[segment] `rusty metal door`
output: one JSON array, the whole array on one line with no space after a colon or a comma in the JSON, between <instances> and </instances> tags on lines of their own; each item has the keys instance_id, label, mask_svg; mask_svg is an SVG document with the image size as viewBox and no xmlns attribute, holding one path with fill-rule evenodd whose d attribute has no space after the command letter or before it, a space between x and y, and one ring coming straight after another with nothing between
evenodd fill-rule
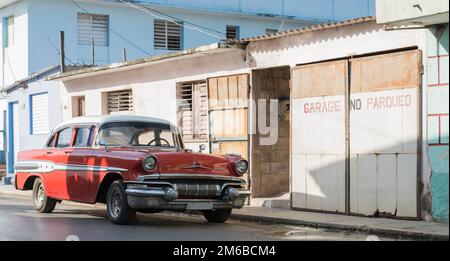
<instances>
[{"instance_id":1,"label":"rusty metal door","mask_svg":"<svg viewBox=\"0 0 450 261\"><path fill-rule=\"evenodd\" d=\"M379 215L414 218L418 217L418 175L420 168L420 111L421 53L418 49L401 52L299 66L293 69L291 94L292 112L292 144L291 148L292 162L292 207L297 208L358 214L370 216Z\"/></svg>"},{"instance_id":2,"label":"rusty metal door","mask_svg":"<svg viewBox=\"0 0 450 261\"><path fill-rule=\"evenodd\" d=\"M208 78L209 114L210 149L213 154L221 154L232 153L239 154L246 159L248 159L248 92L249 88L248 81L249 75L247 74Z\"/></svg>"},{"instance_id":3,"label":"rusty metal door","mask_svg":"<svg viewBox=\"0 0 450 261\"><path fill-rule=\"evenodd\" d=\"M291 150L292 160L291 164L292 188L292 208L311 209L324 211L345 212L345 156L346 152L345 141L345 95L347 87L347 78L348 72L346 60L336 61L300 66L293 69L292 73L291 102L291 131L292 143Z\"/></svg>"},{"instance_id":4,"label":"rusty metal door","mask_svg":"<svg viewBox=\"0 0 450 261\"><path fill-rule=\"evenodd\" d=\"M350 209L352 213L367 215L382 215L404 217L418 217L417 204L418 199L417 186L419 151L418 147L419 127L419 99L421 55L419 50L408 51L351 59L350 110L349 132L350 136Z\"/></svg>"}]
</instances>

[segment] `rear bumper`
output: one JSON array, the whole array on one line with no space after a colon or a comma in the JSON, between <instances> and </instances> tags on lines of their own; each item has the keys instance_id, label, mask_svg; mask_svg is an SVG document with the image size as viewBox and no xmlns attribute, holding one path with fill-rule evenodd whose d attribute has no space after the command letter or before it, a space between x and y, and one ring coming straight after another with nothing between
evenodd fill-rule
<instances>
[{"instance_id":1,"label":"rear bumper","mask_svg":"<svg viewBox=\"0 0 450 261\"><path fill-rule=\"evenodd\" d=\"M128 205L135 210L146 210L150 209L161 210L204 210L221 209L242 208L244 205L247 198L251 195L250 191L245 190L234 183L227 183L222 186L216 197L210 199L201 197L185 198L180 197L176 186L168 182L132 182L127 184L126 192Z\"/></svg>"}]
</instances>

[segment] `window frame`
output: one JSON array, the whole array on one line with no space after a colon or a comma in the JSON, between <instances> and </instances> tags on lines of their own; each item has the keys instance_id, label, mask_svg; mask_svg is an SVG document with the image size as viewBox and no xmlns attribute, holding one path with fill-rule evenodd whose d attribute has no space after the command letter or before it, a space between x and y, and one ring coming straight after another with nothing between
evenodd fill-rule
<instances>
[{"instance_id":1,"label":"window frame","mask_svg":"<svg viewBox=\"0 0 450 261\"><path fill-rule=\"evenodd\" d=\"M156 51L157 50L179 51L184 49L184 29L183 22L177 20L175 24L174 22L168 20L160 19L154 19L153 22L153 47ZM169 23L173 24L179 27L179 48L177 49L173 48L169 48L168 29L168 27ZM160 22L164 23L164 41L165 45L164 47L158 46L156 44L156 22Z\"/></svg>"},{"instance_id":2,"label":"window frame","mask_svg":"<svg viewBox=\"0 0 450 261\"><path fill-rule=\"evenodd\" d=\"M91 125L87 124L89 125L80 125L74 126L74 132L73 139L71 147L74 148L91 148L92 146L95 127L96 126ZM88 139L87 141L87 145L85 146L76 146L76 140L80 129L88 129L89 131Z\"/></svg>"},{"instance_id":3,"label":"window frame","mask_svg":"<svg viewBox=\"0 0 450 261\"><path fill-rule=\"evenodd\" d=\"M65 126L57 131L57 135L55 140L53 143L53 148L59 149L63 149L72 148L73 146L74 141L75 127L73 126ZM59 137L60 139L60 134L63 130L64 131L68 129L72 129L71 138L68 146L63 147L59 147L58 145Z\"/></svg>"},{"instance_id":4,"label":"window frame","mask_svg":"<svg viewBox=\"0 0 450 261\"><path fill-rule=\"evenodd\" d=\"M109 115L116 113L119 113L134 112L134 101L133 90L134 89L130 88L128 89L127 89L112 91L105 92L106 96L106 113ZM124 93L122 92L129 92L129 99L128 110L120 110L120 100L119 98L117 111L114 111L110 110L109 101L110 95L113 93L118 93L120 98L120 93Z\"/></svg>"},{"instance_id":5,"label":"window frame","mask_svg":"<svg viewBox=\"0 0 450 261\"><path fill-rule=\"evenodd\" d=\"M92 39L94 39L94 45L97 46L109 47L110 45L110 36L109 32L110 28L110 19L109 15L105 14L98 14L84 13L78 12L77 15L77 45L80 46L89 46L93 43L91 43ZM93 29L92 31L93 25L93 18L95 17L105 17L106 19L105 38L106 44L99 44L95 41L96 37L92 37L93 35ZM80 43L80 22L80 15L85 15L89 16L89 43L84 43L82 40Z\"/></svg>"},{"instance_id":6,"label":"window frame","mask_svg":"<svg viewBox=\"0 0 450 261\"><path fill-rule=\"evenodd\" d=\"M49 106L48 102L49 102L48 92L39 92L41 93L37 93L31 94L29 96L29 131L30 135L48 135L50 132L50 118L49 120L50 113ZM48 117L47 124L47 129L45 133L35 133L33 130L33 114L34 116L33 109L33 97L41 95L43 95L46 94L47 96L47 114L46 116Z\"/></svg>"},{"instance_id":7,"label":"window frame","mask_svg":"<svg viewBox=\"0 0 450 261\"><path fill-rule=\"evenodd\" d=\"M9 15L11 16L4 17L2 20L4 33L3 40L3 48L6 48L11 47L15 45L15 16L13 15Z\"/></svg>"},{"instance_id":8,"label":"window frame","mask_svg":"<svg viewBox=\"0 0 450 261\"><path fill-rule=\"evenodd\" d=\"M225 35L227 40L239 40L240 38L240 26L236 25L226 25L226 30ZM230 28L234 28L235 30L236 37L234 38L229 38L228 35L228 29Z\"/></svg>"}]
</instances>

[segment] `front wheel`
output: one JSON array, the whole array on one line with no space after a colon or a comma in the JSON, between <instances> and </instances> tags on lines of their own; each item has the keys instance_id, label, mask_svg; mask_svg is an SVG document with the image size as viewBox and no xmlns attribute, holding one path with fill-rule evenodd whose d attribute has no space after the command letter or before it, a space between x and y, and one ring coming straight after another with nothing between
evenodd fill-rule
<instances>
[{"instance_id":1,"label":"front wheel","mask_svg":"<svg viewBox=\"0 0 450 261\"><path fill-rule=\"evenodd\" d=\"M47 196L45 188L43 182L41 178L36 178L34 181L33 188L33 192L32 197L34 206L37 211L41 213L51 213L54 209L56 205L57 201L57 200L54 199Z\"/></svg>"},{"instance_id":2,"label":"front wheel","mask_svg":"<svg viewBox=\"0 0 450 261\"><path fill-rule=\"evenodd\" d=\"M207 221L213 223L223 223L227 221L230 217L231 215L232 209L215 209L217 210L212 210L204 211L203 214Z\"/></svg>"},{"instance_id":3,"label":"front wheel","mask_svg":"<svg viewBox=\"0 0 450 261\"><path fill-rule=\"evenodd\" d=\"M127 199L123 183L120 181L114 181L111 185L108 191L107 196L107 215L110 220L115 224L120 224L124 225L127 224L131 224L134 219L136 212L130 208L127 202Z\"/></svg>"}]
</instances>

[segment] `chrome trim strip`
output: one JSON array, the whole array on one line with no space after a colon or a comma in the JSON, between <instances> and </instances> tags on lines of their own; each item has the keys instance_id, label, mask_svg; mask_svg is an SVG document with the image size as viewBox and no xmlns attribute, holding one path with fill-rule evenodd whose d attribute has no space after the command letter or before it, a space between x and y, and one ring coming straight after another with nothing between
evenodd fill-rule
<instances>
[{"instance_id":1,"label":"chrome trim strip","mask_svg":"<svg viewBox=\"0 0 450 261\"><path fill-rule=\"evenodd\" d=\"M91 165L67 164L58 164L51 161L41 160L36 160L32 161L18 161L15 166L16 172L28 172L47 173L59 170L60 171L81 171L104 172L108 172L112 171L123 172L128 171L127 169L112 167L107 167Z\"/></svg>"},{"instance_id":2,"label":"chrome trim strip","mask_svg":"<svg viewBox=\"0 0 450 261\"><path fill-rule=\"evenodd\" d=\"M207 174L190 174L172 173L168 173L166 174L154 174L142 175L138 177L138 181L143 181L147 179L199 179L214 180L218 180L235 181L244 184L246 183L245 179L236 177L219 175Z\"/></svg>"}]
</instances>

